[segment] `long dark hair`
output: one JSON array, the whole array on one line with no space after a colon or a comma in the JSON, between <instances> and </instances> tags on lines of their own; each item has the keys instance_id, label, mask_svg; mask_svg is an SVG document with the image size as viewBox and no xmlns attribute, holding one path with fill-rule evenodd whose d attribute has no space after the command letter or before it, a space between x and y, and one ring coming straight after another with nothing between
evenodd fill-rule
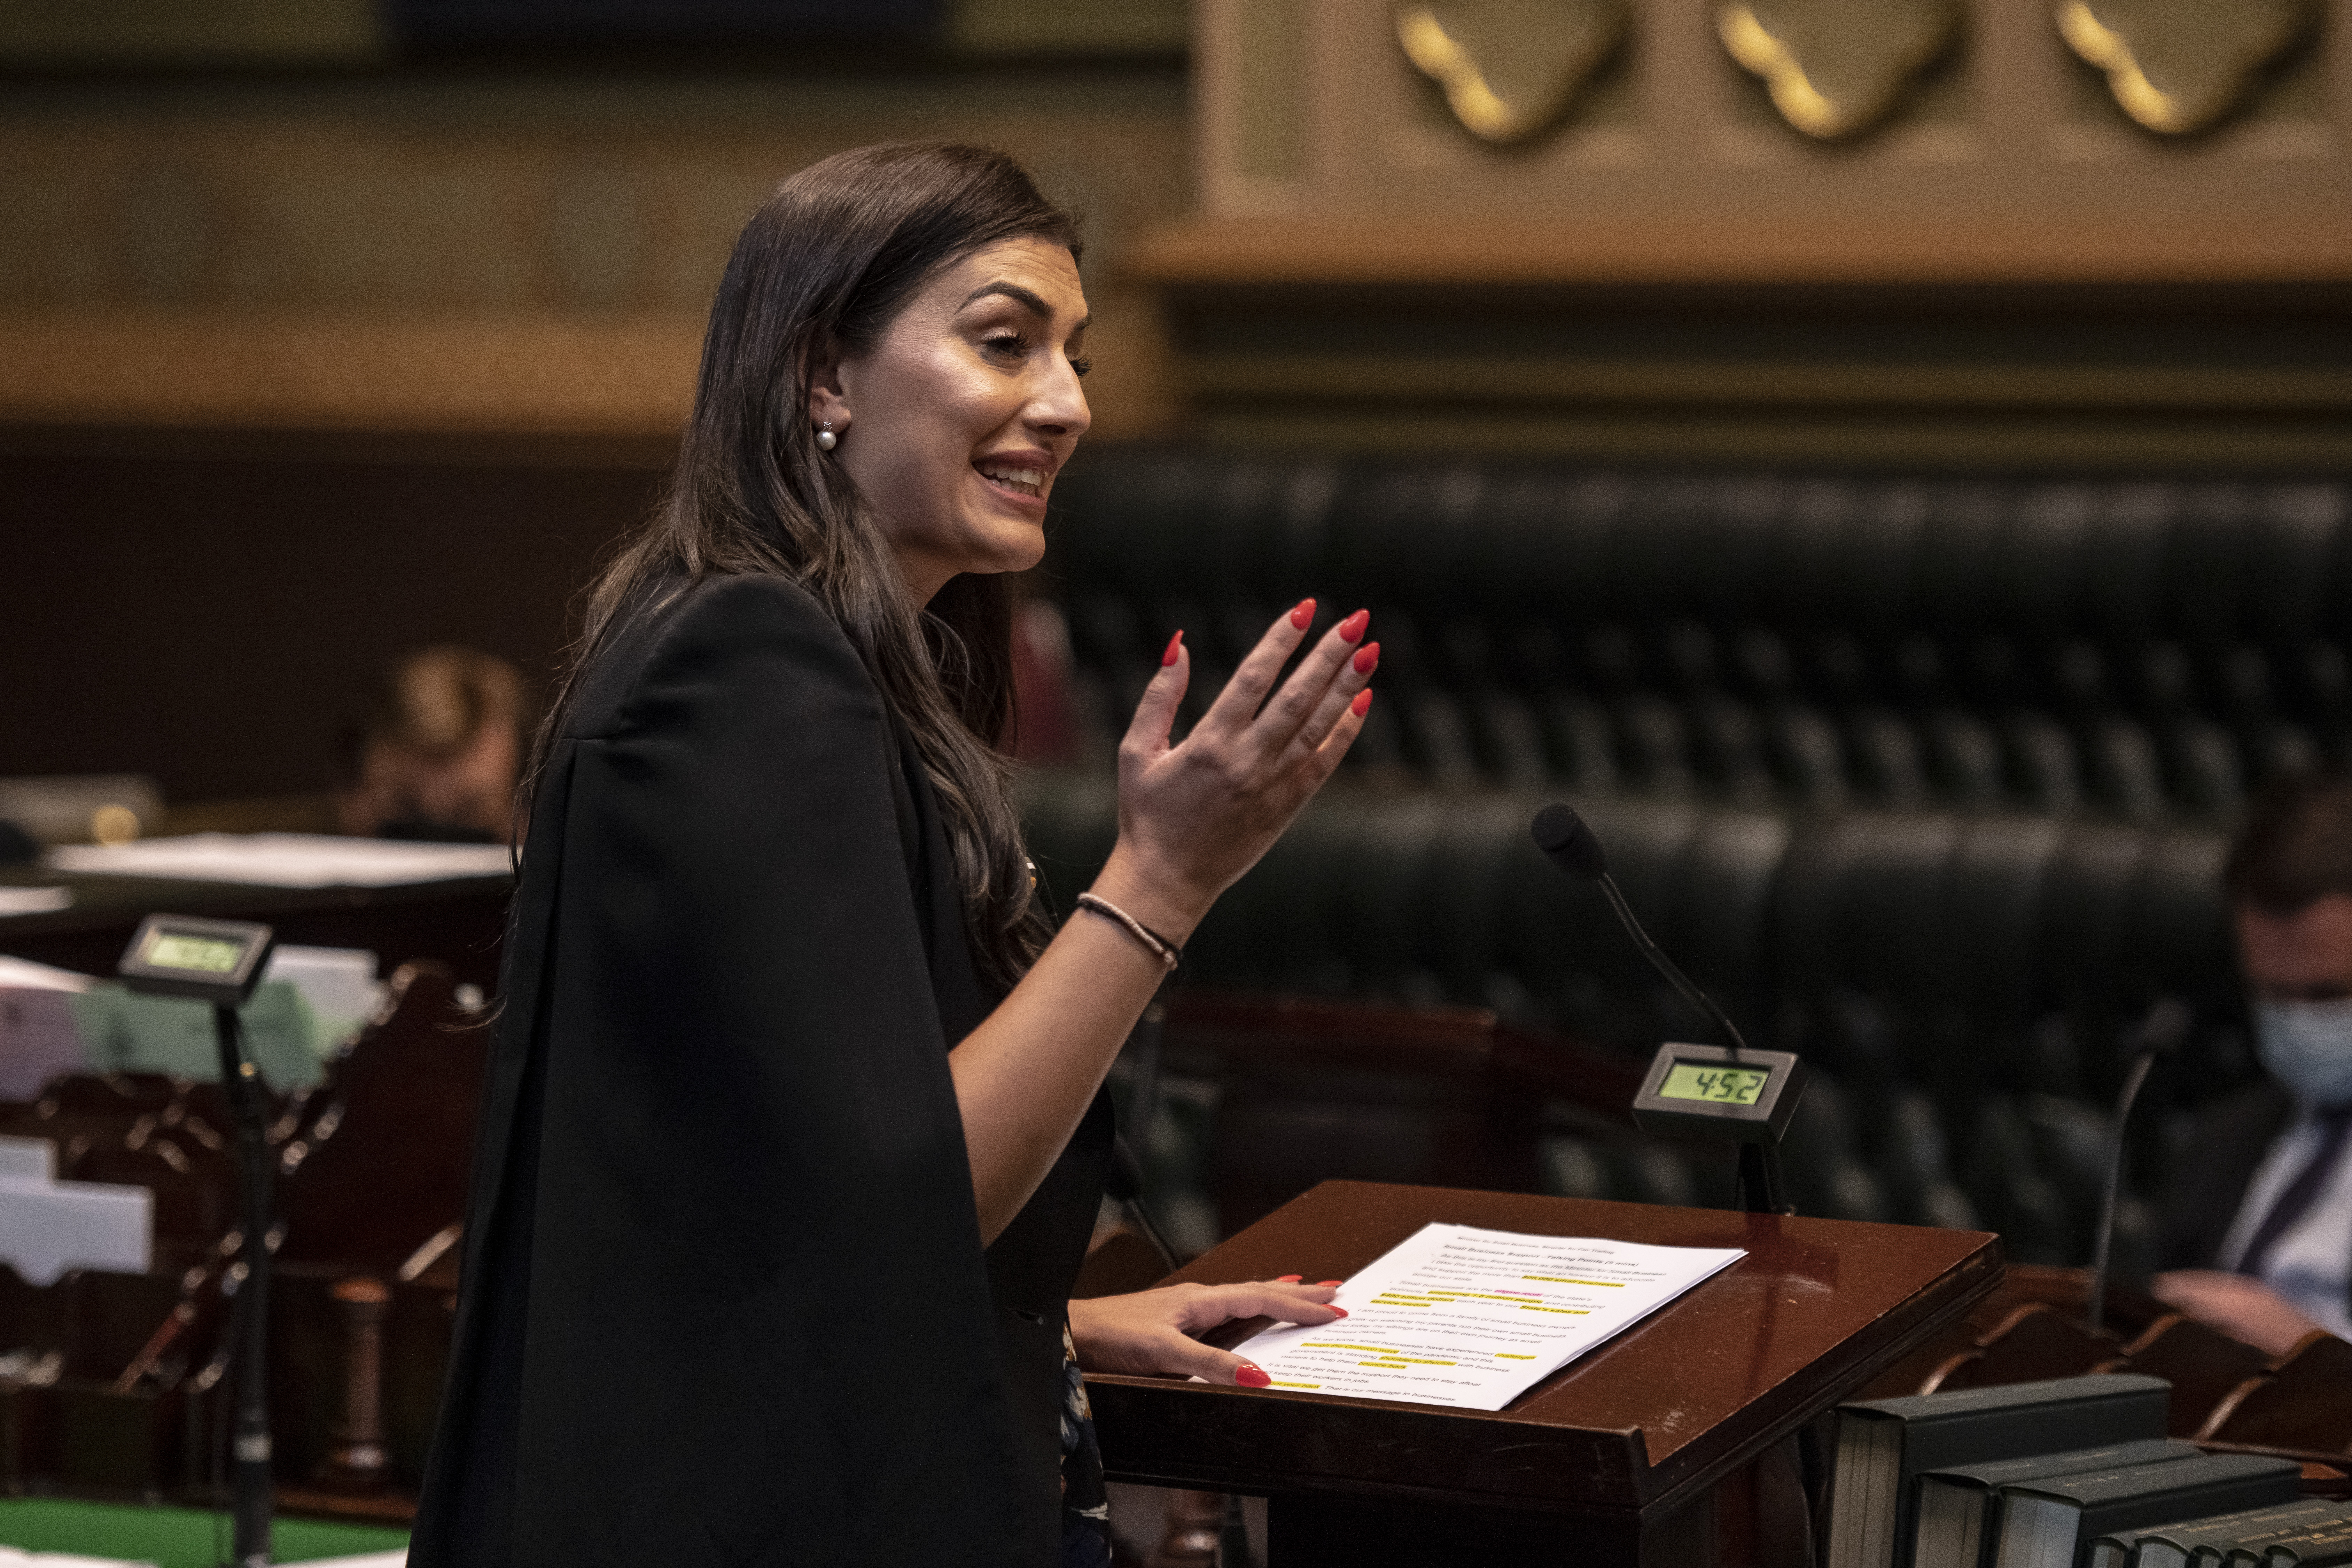
<instances>
[{"instance_id":1,"label":"long dark hair","mask_svg":"<svg viewBox=\"0 0 2352 1568\"><path fill-rule=\"evenodd\" d=\"M845 152L804 169L780 185L744 226L716 294L676 474L656 515L612 559L591 592L582 639L533 749L533 780L560 729L576 676L655 580L757 573L780 574L805 587L843 628L887 705L908 731L939 797L976 960L994 983L1009 986L1041 951L1048 927L1033 896L1009 763L993 744L1013 722L1010 604L1001 577L959 575L925 606L915 605L887 542L847 472L817 447L809 406L809 379L827 356L867 351L917 291L942 268L989 244L1032 237L1081 250L1074 217L1044 197L1020 164L997 151L950 142L892 142Z\"/></svg>"}]
</instances>

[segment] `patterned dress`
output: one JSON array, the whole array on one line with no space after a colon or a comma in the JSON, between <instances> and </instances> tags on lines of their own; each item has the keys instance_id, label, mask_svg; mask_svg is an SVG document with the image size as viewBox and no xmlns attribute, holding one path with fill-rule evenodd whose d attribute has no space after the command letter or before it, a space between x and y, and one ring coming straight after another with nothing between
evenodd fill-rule
<instances>
[{"instance_id":1,"label":"patterned dress","mask_svg":"<svg viewBox=\"0 0 2352 1568\"><path fill-rule=\"evenodd\" d=\"M1087 1395L1066 1322L1064 1327L1065 1380L1061 1431L1063 1452L1062 1568L1109 1568L1112 1561L1108 1530L1108 1506L1101 1457Z\"/></svg>"}]
</instances>

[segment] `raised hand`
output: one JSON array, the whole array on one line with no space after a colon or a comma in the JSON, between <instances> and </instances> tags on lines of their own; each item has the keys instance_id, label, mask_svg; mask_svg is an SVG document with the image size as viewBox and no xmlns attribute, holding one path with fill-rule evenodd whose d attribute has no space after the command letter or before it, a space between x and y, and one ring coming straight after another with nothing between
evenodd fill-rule
<instances>
[{"instance_id":1,"label":"raised hand","mask_svg":"<svg viewBox=\"0 0 2352 1568\"><path fill-rule=\"evenodd\" d=\"M1370 616L1360 610L1325 636L1285 680L1280 669L1307 639L1315 606L1310 599L1276 622L1185 741L1171 745L1171 730L1191 671L1180 633L1144 696L1120 749L1119 838L1090 889L1097 914L1070 920L1007 999L950 1052L983 1239L992 1239L1020 1209L1064 1147L1153 989L1165 980L1166 943L1183 944L1217 895L1256 862L1332 772L1362 727L1379 647L1363 640Z\"/></svg>"},{"instance_id":2,"label":"raised hand","mask_svg":"<svg viewBox=\"0 0 2352 1568\"><path fill-rule=\"evenodd\" d=\"M1277 689L1281 668L1305 640L1316 608L1311 598L1276 619L1188 736L1171 746L1171 733L1192 672L1180 631L1140 701L1119 751L1119 844L1098 888L1181 943L1216 897L1260 858L1331 773L1362 728L1380 645L1363 641L1370 616L1360 610L1331 628Z\"/></svg>"}]
</instances>

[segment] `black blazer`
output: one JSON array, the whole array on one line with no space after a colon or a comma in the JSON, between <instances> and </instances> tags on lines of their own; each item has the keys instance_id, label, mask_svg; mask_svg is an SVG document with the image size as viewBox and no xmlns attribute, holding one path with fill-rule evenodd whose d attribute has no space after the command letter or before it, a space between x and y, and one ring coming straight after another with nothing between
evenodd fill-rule
<instances>
[{"instance_id":1,"label":"black blazer","mask_svg":"<svg viewBox=\"0 0 2352 1568\"><path fill-rule=\"evenodd\" d=\"M984 1257L946 1053L994 1004L972 967L935 798L847 640L805 592L778 578L744 575L668 588L630 618L587 670L539 786L506 959L503 1017L481 1117L453 1363L411 1552L416 1565L1048 1564L1056 1556L1062 1315L1099 1200L1112 1132L1104 1095L1035 1198Z\"/></svg>"},{"instance_id":2,"label":"black blazer","mask_svg":"<svg viewBox=\"0 0 2352 1568\"><path fill-rule=\"evenodd\" d=\"M2230 1228L2260 1165L2294 1115L2293 1097L2267 1076L2200 1109L2194 1117L2169 1174L2158 1223L2158 1266L2160 1269L2216 1268Z\"/></svg>"}]
</instances>

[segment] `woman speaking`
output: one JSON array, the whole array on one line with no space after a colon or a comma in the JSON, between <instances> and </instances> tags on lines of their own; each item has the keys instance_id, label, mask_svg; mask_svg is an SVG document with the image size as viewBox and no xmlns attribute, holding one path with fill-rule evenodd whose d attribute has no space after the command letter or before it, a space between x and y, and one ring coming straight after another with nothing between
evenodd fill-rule
<instances>
[{"instance_id":1,"label":"woman speaking","mask_svg":"<svg viewBox=\"0 0 2352 1568\"><path fill-rule=\"evenodd\" d=\"M1277 1280L1068 1303L1097 1208L1114 1129L1103 1079L1120 1044L1211 902L1264 854L1361 730L1377 650L1357 613L1305 652L1313 604L1280 616L1187 737L1170 744L1191 666L1178 634L1119 747L1118 839L1101 874L1056 932L1035 900L1000 737L1011 720L1009 618L1001 576L1041 559L1047 495L1088 422L1076 228L1004 155L951 144L885 144L834 156L782 184L745 226L715 298L692 411L667 501L596 584L579 654L538 737L497 1042L477 1152L456 1346L411 1556L416 1565L1020 1564L1107 1562L1099 1466L1069 1345L1082 1365L1263 1384L1263 1373L1192 1336L1233 1316L1331 1321L1330 1289Z\"/></svg>"}]
</instances>

